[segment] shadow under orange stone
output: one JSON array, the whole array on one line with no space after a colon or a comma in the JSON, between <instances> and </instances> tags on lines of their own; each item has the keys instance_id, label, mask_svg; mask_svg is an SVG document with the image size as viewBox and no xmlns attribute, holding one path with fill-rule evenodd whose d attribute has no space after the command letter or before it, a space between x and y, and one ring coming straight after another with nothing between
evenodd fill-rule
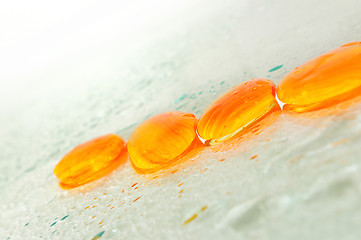
<instances>
[{"instance_id":1,"label":"shadow under orange stone","mask_svg":"<svg viewBox=\"0 0 361 240\"><path fill-rule=\"evenodd\" d=\"M193 114L180 112L169 112L154 116L144 122L135 129L130 138L127 145L128 150L131 163L134 169L139 173L145 174L155 172L170 166L188 154L193 150L202 146L203 145L196 134L196 129L197 120Z\"/></svg>"},{"instance_id":2,"label":"shadow under orange stone","mask_svg":"<svg viewBox=\"0 0 361 240\"><path fill-rule=\"evenodd\" d=\"M275 93L276 85L269 80L265 79L254 79L236 86L213 102L205 111L199 120L197 127L198 134L201 138L207 140L208 145L213 145L232 138L254 124L256 122L272 112L279 109L278 103L275 98Z\"/></svg>"},{"instance_id":3,"label":"shadow under orange stone","mask_svg":"<svg viewBox=\"0 0 361 240\"><path fill-rule=\"evenodd\" d=\"M266 130L270 130L270 126L277 121L277 120L282 113L278 105L275 107L261 118L259 119L250 126L244 129L240 132L235 135L231 138L225 141L215 145L209 146L213 152L223 152L236 149L240 145L253 139ZM267 134L271 134L277 129L272 129Z\"/></svg>"},{"instance_id":4,"label":"shadow under orange stone","mask_svg":"<svg viewBox=\"0 0 361 240\"><path fill-rule=\"evenodd\" d=\"M304 112L316 110L328 107L341 102L361 95L361 42L351 42L313 59L294 69L283 78L277 88L277 95L280 101L284 103L284 110L294 112Z\"/></svg>"},{"instance_id":5,"label":"shadow under orange stone","mask_svg":"<svg viewBox=\"0 0 361 240\"><path fill-rule=\"evenodd\" d=\"M89 183L102 177L109 173L118 167L120 164L125 162L127 158L127 151L124 140L120 137L114 134L109 134L91 140L77 146L62 158L60 162L55 166L54 173L58 178L60 187L67 189L71 189Z\"/></svg>"}]
</instances>

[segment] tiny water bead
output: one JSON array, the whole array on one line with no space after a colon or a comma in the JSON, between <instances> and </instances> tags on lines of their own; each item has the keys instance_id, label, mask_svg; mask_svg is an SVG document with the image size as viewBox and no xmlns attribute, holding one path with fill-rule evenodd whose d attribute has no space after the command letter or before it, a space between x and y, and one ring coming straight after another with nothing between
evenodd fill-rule
<instances>
[{"instance_id":1,"label":"tiny water bead","mask_svg":"<svg viewBox=\"0 0 361 240\"><path fill-rule=\"evenodd\" d=\"M242 84L234 86L232 89L217 99L208 107L200 118L197 126L197 130L200 137L206 140L209 140L210 145L227 140L231 138L241 131L270 113L279 108L279 107L275 98L275 91L276 87L274 83L266 79L253 79Z\"/></svg>"},{"instance_id":2,"label":"tiny water bead","mask_svg":"<svg viewBox=\"0 0 361 240\"><path fill-rule=\"evenodd\" d=\"M125 143L122 138L114 134L108 134L88 141L76 147L63 157L54 169L54 173L58 178L60 182L59 185L65 189L69 189L77 187L93 181L102 177L118 167L127 157Z\"/></svg>"},{"instance_id":3,"label":"tiny water bead","mask_svg":"<svg viewBox=\"0 0 361 240\"><path fill-rule=\"evenodd\" d=\"M345 100L361 95L361 42L351 42L313 59L294 69L283 78L277 88L277 96L280 101L284 103L284 110L296 112L303 112L315 110L322 108L327 107Z\"/></svg>"},{"instance_id":4,"label":"tiny water bead","mask_svg":"<svg viewBox=\"0 0 361 240\"><path fill-rule=\"evenodd\" d=\"M167 166L179 159L179 157L187 153L200 143L200 141L196 134L196 128L197 120L193 114L174 111L157 115L150 118L137 127L130 137L127 145L131 164L138 173L149 173L154 172Z\"/></svg>"}]
</instances>

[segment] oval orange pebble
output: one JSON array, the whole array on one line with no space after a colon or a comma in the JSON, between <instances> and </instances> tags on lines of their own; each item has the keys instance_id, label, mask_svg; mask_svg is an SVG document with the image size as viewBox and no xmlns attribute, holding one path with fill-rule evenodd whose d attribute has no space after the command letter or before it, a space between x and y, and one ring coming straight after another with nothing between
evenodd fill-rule
<instances>
[{"instance_id":1,"label":"oval orange pebble","mask_svg":"<svg viewBox=\"0 0 361 240\"><path fill-rule=\"evenodd\" d=\"M74 188L93 181L100 178L113 170L121 164L126 157L126 149L124 140L120 137L114 134L110 134L90 140L76 147L63 157L54 169L54 173L60 181L60 186L66 189Z\"/></svg>"},{"instance_id":2,"label":"oval orange pebble","mask_svg":"<svg viewBox=\"0 0 361 240\"><path fill-rule=\"evenodd\" d=\"M130 160L135 170L139 173L149 173L154 172L164 167L177 160L182 155L190 151L197 141L196 128L197 120L193 114L180 112L169 112L154 116L139 125L132 134L127 144Z\"/></svg>"},{"instance_id":3,"label":"oval orange pebble","mask_svg":"<svg viewBox=\"0 0 361 240\"><path fill-rule=\"evenodd\" d=\"M235 135L270 112L278 106L275 96L275 84L266 79L254 79L236 86L213 102L205 111L199 120L197 128L198 133L201 138L208 140L210 145L232 138Z\"/></svg>"},{"instance_id":4,"label":"oval orange pebble","mask_svg":"<svg viewBox=\"0 0 361 240\"><path fill-rule=\"evenodd\" d=\"M361 42L353 42L344 45L334 50L328 52L307 62L293 70L284 77L277 88L277 95L280 101L285 103L284 109L289 111L302 112L314 110L326 107L350 98L361 95Z\"/></svg>"}]
</instances>

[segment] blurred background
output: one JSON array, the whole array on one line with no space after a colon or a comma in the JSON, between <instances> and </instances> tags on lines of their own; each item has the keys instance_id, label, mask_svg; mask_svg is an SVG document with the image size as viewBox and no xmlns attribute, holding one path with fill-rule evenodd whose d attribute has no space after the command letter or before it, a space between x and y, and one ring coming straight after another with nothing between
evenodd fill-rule
<instances>
[{"instance_id":1,"label":"blurred background","mask_svg":"<svg viewBox=\"0 0 361 240\"><path fill-rule=\"evenodd\" d=\"M361 108L358 104L336 115L313 118L284 115L258 137L232 149L216 152L206 151L190 161L188 166L171 175L160 175L154 179L137 175L128 162L112 174L81 190L65 191L58 187L56 178L52 173L54 167L64 154L80 143L105 133L117 133L126 140L138 124L153 115L172 110L190 112L199 117L204 109L217 97L235 85L253 78L268 78L277 84L286 73L306 61L343 44L361 39L361 2L357 0L312 1L258 0L231 0L215 1L195 0L76 1L15 1L0 2L0 239L9 239L143 239L359 239L361 214L360 191L360 176ZM130 186L138 183L139 189ZM256 160L249 160L257 154Z\"/></svg>"}]
</instances>

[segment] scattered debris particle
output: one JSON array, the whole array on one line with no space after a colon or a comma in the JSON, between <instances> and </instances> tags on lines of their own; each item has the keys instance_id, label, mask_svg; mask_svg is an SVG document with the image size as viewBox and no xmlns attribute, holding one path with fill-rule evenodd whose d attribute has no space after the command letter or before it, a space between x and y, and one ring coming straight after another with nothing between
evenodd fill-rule
<instances>
[{"instance_id":1,"label":"scattered debris particle","mask_svg":"<svg viewBox=\"0 0 361 240\"><path fill-rule=\"evenodd\" d=\"M258 157L257 153L256 155L252 156L251 159L252 160Z\"/></svg>"},{"instance_id":2,"label":"scattered debris particle","mask_svg":"<svg viewBox=\"0 0 361 240\"><path fill-rule=\"evenodd\" d=\"M103 235L105 231L101 231L103 232L100 232L91 239L92 240L96 240L100 238L101 236L102 238L102 234Z\"/></svg>"},{"instance_id":3,"label":"scattered debris particle","mask_svg":"<svg viewBox=\"0 0 361 240\"><path fill-rule=\"evenodd\" d=\"M194 215L184 222L183 225L185 225L192 221L199 216L197 215L199 214L194 214Z\"/></svg>"},{"instance_id":4,"label":"scattered debris particle","mask_svg":"<svg viewBox=\"0 0 361 240\"><path fill-rule=\"evenodd\" d=\"M348 142L350 141L347 139L342 139L344 140L337 141L332 144L333 146L337 146Z\"/></svg>"},{"instance_id":5,"label":"scattered debris particle","mask_svg":"<svg viewBox=\"0 0 361 240\"><path fill-rule=\"evenodd\" d=\"M283 65L279 65L269 70L268 72L273 72L283 67Z\"/></svg>"}]
</instances>

